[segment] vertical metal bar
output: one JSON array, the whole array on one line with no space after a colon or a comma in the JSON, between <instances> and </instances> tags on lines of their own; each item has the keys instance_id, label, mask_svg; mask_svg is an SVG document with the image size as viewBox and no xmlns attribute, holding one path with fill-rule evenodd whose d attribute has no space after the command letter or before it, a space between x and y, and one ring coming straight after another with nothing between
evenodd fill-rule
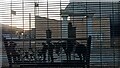
<instances>
[{"instance_id":1,"label":"vertical metal bar","mask_svg":"<svg viewBox=\"0 0 120 68\"><path fill-rule=\"evenodd\" d=\"M48 8L48 0L47 1L47 9L46 7L47 11L47 30L51 29L49 27L49 21ZM48 45L48 62L50 62L49 49L50 45L48 43L49 38L47 38L46 42ZM47 33L46 32L46 34L47 34Z\"/></svg>"},{"instance_id":2,"label":"vertical metal bar","mask_svg":"<svg viewBox=\"0 0 120 68\"><path fill-rule=\"evenodd\" d=\"M32 31L31 26L31 13L29 13L29 48L31 48L31 29Z\"/></svg>"},{"instance_id":3,"label":"vertical metal bar","mask_svg":"<svg viewBox=\"0 0 120 68\"><path fill-rule=\"evenodd\" d=\"M36 10L37 12L36 8L40 6L35 6L36 1L35 3L36 0L34 0L34 20L35 18L34 22L36 23ZM34 37L35 41L34 39L35 45L35 54L36 52L36 24L35 27L35 39ZM35 57L36 57L36 56L35 55ZM36 61L36 58L35 59Z\"/></svg>"},{"instance_id":4,"label":"vertical metal bar","mask_svg":"<svg viewBox=\"0 0 120 68\"><path fill-rule=\"evenodd\" d=\"M47 1L47 29L51 29L49 27L49 13L48 10L49 12L48 4L48 0Z\"/></svg>"},{"instance_id":5,"label":"vertical metal bar","mask_svg":"<svg viewBox=\"0 0 120 68\"><path fill-rule=\"evenodd\" d=\"M12 18L12 0L11 1L11 8L10 6L11 10L11 25L10 23L11 27L11 32L10 37L12 41L12 21L13 23Z\"/></svg>"},{"instance_id":6,"label":"vertical metal bar","mask_svg":"<svg viewBox=\"0 0 120 68\"><path fill-rule=\"evenodd\" d=\"M118 65L120 68L120 46L117 47L119 47L118 50L119 55L118 56ZM120 0L118 3L118 13L120 16ZM120 21L120 20L119 19L119 21ZM120 30L119 29L119 31L120 31ZM119 34L119 36L120 36L120 35Z\"/></svg>"},{"instance_id":7,"label":"vertical metal bar","mask_svg":"<svg viewBox=\"0 0 120 68\"><path fill-rule=\"evenodd\" d=\"M11 40L10 41L12 41L12 21L13 23L12 18L12 0L11 1L11 8L10 6L11 10L11 25L10 23L11 27L11 31L10 34L11 32L10 36ZM9 64L9 67L13 68L12 67L12 61L9 61L10 60L12 60L12 57L9 57L8 60ZM8 43L9 46L9 41Z\"/></svg>"},{"instance_id":8,"label":"vertical metal bar","mask_svg":"<svg viewBox=\"0 0 120 68\"><path fill-rule=\"evenodd\" d=\"M102 64L103 66L102 61L102 47L101 42L102 44L101 39L101 34L100 37L100 59L101 63L99 64L101 64L101 68L102 68ZM101 26L102 28L101 24L101 20L102 22L101 17L101 13L102 15L101 10L101 2L99 2L99 7L100 19L100 34L101 32Z\"/></svg>"},{"instance_id":9,"label":"vertical metal bar","mask_svg":"<svg viewBox=\"0 0 120 68\"><path fill-rule=\"evenodd\" d=\"M24 1L25 0L22 0L22 18L23 26L22 24L23 28L23 30L22 28L23 32L22 30L23 36L22 34L23 38L22 36L23 41L22 46L23 44L23 56L25 51L24 45ZM24 64L24 59L22 61Z\"/></svg>"},{"instance_id":10,"label":"vertical metal bar","mask_svg":"<svg viewBox=\"0 0 120 68\"><path fill-rule=\"evenodd\" d=\"M61 40L59 41L62 41L62 23L61 19L62 21L61 16L60 14L60 32L61 30L60 35ZM60 48L61 46L60 51L60 61L62 61L62 46L61 48L62 44L60 44ZM62 5L61 0L60 1L60 10L62 10L62 6L61 3Z\"/></svg>"},{"instance_id":11,"label":"vertical metal bar","mask_svg":"<svg viewBox=\"0 0 120 68\"><path fill-rule=\"evenodd\" d=\"M115 45L113 45L113 51L112 49L113 53L113 58L114 68L115 68ZM113 15L115 14L114 11L114 5L112 1L112 10L113 22L116 17ZM114 34L114 33L113 32L113 34ZM114 39L113 40L114 42Z\"/></svg>"}]
</instances>

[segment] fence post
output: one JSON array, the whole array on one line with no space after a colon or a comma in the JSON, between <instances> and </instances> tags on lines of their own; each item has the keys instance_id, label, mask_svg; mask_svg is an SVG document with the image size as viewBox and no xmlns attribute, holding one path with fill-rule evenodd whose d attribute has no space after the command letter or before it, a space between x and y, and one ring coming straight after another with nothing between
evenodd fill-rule
<instances>
[{"instance_id":1,"label":"fence post","mask_svg":"<svg viewBox=\"0 0 120 68\"><path fill-rule=\"evenodd\" d=\"M87 64L87 68L90 68L90 57L91 45L91 38L93 37L89 36L87 40L87 55L86 60L87 58L86 62Z\"/></svg>"}]
</instances>

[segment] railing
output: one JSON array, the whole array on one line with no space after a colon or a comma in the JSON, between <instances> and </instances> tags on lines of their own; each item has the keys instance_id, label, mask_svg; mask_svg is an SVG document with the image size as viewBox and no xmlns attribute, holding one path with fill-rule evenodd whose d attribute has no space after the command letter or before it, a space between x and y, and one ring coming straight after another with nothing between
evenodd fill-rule
<instances>
[{"instance_id":1,"label":"railing","mask_svg":"<svg viewBox=\"0 0 120 68\"><path fill-rule=\"evenodd\" d=\"M16 47L16 43L14 42L18 41L22 41L22 39L16 40L11 39L13 40L8 39L6 40L5 38L4 43L5 49L6 51L9 64L9 67L12 68L14 64L20 65L20 67L31 66L35 66L46 67L50 66L59 67L70 67L68 66L73 67L71 66L76 67L78 67L89 68L90 62L90 54L91 40L91 36L87 37L89 38L84 38L68 39L48 39L50 40L51 40L50 43L46 42L45 44L45 42L41 42L42 46L43 47L30 48L24 49L26 48L14 48ZM42 40L46 41L47 39L31 39L30 41L44 41ZM87 41L81 44L80 41L82 40ZM29 41L30 40L25 39L27 40L23 40L25 41Z\"/></svg>"}]
</instances>

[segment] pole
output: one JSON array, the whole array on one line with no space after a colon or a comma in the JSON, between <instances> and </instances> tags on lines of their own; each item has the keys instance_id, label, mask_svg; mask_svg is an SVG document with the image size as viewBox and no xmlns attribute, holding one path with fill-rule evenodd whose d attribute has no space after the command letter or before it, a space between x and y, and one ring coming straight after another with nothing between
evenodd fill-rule
<instances>
[{"instance_id":1,"label":"pole","mask_svg":"<svg viewBox=\"0 0 120 68\"><path fill-rule=\"evenodd\" d=\"M29 13L29 48L31 48L31 13Z\"/></svg>"}]
</instances>

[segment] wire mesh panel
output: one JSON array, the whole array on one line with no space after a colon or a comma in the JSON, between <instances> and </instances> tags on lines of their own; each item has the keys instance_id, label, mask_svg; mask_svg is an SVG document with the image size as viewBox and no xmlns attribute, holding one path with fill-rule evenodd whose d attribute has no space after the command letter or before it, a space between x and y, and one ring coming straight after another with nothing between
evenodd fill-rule
<instances>
[{"instance_id":1,"label":"wire mesh panel","mask_svg":"<svg viewBox=\"0 0 120 68\"><path fill-rule=\"evenodd\" d=\"M66 67L72 65L75 67L80 66L86 68L93 67L104 67L118 68L119 66L119 34L119 5L119 1L109 0L104 1L100 0L91 1L83 0L79 1L79 0L30 0L5 0L0 2L0 8L2 31L3 44L2 53L3 67L8 66L12 67L14 63L15 64L19 66L25 67L26 66L31 67L35 67L40 66L38 67L47 66L54 66L61 67L59 66ZM90 42L89 40L90 37Z\"/></svg>"}]
</instances>

